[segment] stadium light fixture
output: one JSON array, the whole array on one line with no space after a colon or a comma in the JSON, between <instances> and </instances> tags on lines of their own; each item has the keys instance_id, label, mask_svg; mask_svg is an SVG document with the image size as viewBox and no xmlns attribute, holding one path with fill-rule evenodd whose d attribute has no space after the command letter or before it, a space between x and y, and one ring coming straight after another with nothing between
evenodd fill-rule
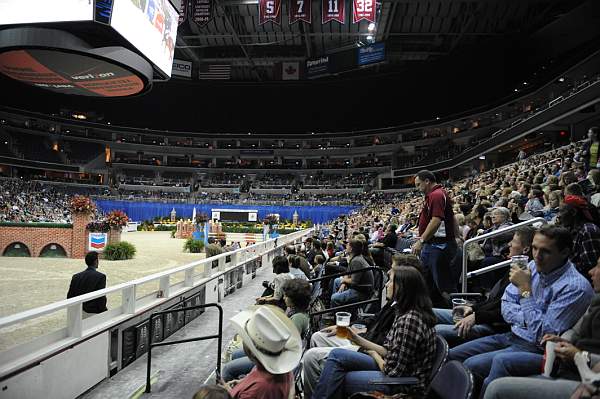
<instances>
[{"instance_id":1,"label":"stadium light fixture","mask_svg":"<svg viewBox=\"0 0 600 399\"><path fill-rule=\"evenodd\" d=\"M373 35L367 35L366 39L369 41L372 41L373 39Z\"/></svg>"},{"instance_id":2,"label":"stadium light fixture","mask_svg":"<svg viewBox=\"0 0 600 399\"><path fill-rule=\"evenodd\" d=\"M565 81L565 78L563 77L561 77L557 80L562 83L563 82Z\"/></svg>"},{"instance_id":3,"label":"stadium light fixture","mask_svg":"<svg viewBox=\"0 0 600 399\"><path fill-rule=\"evenodd\" d=\"M376 24L373 22L371 22L368 26L368 31L371 32L375 31L376 27Z\"/></svg>"}]
</instances>

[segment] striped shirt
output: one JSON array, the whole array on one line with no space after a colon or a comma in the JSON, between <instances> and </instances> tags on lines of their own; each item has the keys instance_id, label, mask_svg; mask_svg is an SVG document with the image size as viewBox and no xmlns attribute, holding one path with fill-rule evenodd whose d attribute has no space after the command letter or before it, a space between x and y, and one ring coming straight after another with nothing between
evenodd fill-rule
<instances>
[{"instance_id":1,"label":"striped shirt","mask_svg":"<svg viewBox=\"0 0 600 399\"><path fill-rule=\"evenodd\" d=\"M528 266L532 273L531 282L531 296L527 298L522 298L517 287L512 284L508 285L502 298L502 315L506 322L510 324L512 332L519 337L533 344L539 344L543 335L549 333L559 335L573 326L585 313L594 294L593 290L590 284L576 269L570 260L562 266L547 274L537 272L535 261L531 261Z\"/></svg>"}]
</instances>

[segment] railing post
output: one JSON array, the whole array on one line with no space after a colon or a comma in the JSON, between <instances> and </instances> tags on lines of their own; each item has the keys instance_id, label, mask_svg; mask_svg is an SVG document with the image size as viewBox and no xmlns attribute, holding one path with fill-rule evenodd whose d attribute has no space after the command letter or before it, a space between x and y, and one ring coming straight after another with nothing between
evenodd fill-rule
<instances>
[{"instance_id":1,"label":"railing post","mask_svg":"<svg viewBox=\"0 0 600 399\"><path fill-rule=\"evenodd\" d=\"M170 275L166 275L168 276L161 277L159 283L159 290L162 291L162 297L165 298L169 298L170 296Z\"/></svg>"},{"instance_id":2,"label":"railing post","mask_svg":"<svg viewBox=\"0 0 600 399\"><path fill-rule=\"evenodd\" d=\"M83 328L82 327L82 319L83 315L82 304L81 302L68 306L67 311L67 329L69 337L78 338L82 337Z\"/></svg>"},{"instance_id":3,"label":"railing post","mask_svg":"<svg viewBox=\"0 0 600 399\"><path fill-rule=\"evenodd\" d=\"M185 287L193 287L194 279L194 272L195 268L190 268L185 271L185 281L184 283Z\"/></svg>"},{"instance_id":4,"label":"railing post","mask_svg":"<svg viewBox=\"0 0 600 399\"><path fill-rule=\"evenodd\" d=\"M123 313L128 314L135 314L136 290L136 286L134 283L133 285L126 287L122 290L122 303Z\"/></svg>"}]
</instances>

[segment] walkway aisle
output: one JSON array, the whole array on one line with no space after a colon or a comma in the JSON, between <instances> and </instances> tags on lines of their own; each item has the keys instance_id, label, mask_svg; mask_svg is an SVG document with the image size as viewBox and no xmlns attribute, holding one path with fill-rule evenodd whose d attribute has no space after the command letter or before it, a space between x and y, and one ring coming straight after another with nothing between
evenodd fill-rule
<instances>
[{"instance_id":1,"label":"walkway aisle","mask_svg":"<svg viewBox=\"0 0 600 399\"><path fill-rule=\"evenodd\" d=\"M210 377L209 383L214 383L214 372L216 365L216 340L206 340L170 346L154 348L152 354L152 365L151 376L156 376L157 380L152 386L152 393L141 395L141 398L190 399L202 383ZM131 398L135 393L144 391L146 375L147 356L144 355L111 378L100 383L94 389L79 398L84 399L124 399ZM221 305L224 311L223 332L223 349L231 340L236 333L229 320L233 316L253 303L255 298L263 292L262 281L273 279L270 264L259 269L255 278L234 293L225 297ZM209 308L205 313L168 338L168 340L177 340L215 334L218 330L218 311L214 308Z\"/></svg>"}]
</instances>

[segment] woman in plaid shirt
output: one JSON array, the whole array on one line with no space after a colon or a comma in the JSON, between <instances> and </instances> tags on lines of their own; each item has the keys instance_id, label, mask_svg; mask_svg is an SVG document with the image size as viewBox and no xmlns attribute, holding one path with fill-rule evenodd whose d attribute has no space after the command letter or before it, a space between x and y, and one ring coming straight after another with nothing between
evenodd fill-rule
<instances>
[{"instance_id":1,"label":"woman in plaid shirt","mask_svg":"<svg viewBox=\"0 0 600 399\"><path fill-rule=\"evenodd\" d=\"M420 381L412 390L417 395L423 394L431 373L435 352L435 333L434 326L436 321L424 279L419 271L413 267L401 266L390 270L390 278L386 286L387 298L395 301L397 313L395 320L382 347L358 335L355 330L349 328L351 341L361 348L357 351L339 348L332 350L327 360L312 399L349 397L352 393L376 390L388 394L400 392L387 385L369 384L369 381L383 380L386 376L393 377L413 376Z\"/></svg>"}]
</instances>

